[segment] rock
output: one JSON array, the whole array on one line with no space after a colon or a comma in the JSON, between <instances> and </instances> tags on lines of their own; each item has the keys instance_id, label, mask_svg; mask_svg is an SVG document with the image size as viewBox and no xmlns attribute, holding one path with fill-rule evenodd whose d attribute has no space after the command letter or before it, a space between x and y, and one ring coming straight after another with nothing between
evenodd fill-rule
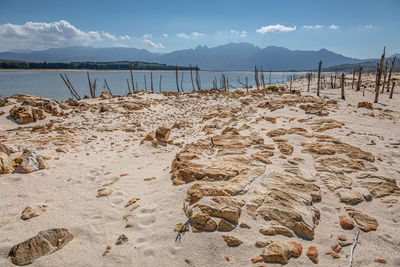
<instances>
[{"instance_id":1,"label":"rock","mask_svg":"<svg viewBox=\"0 0 400 267\"><path fill-rule=\"evenodd\" d=\"M341 188L350 187L352 183L352 179L342 174L337 174L325 173L321 175L321 178L327 188L332 192L339 188Z\"/></svg>"},{"instance_id":2,"label":"rock","mask_svg":"<svg viewBox=\"0 0 400 267\"><path fill-rule=\"evenodd\" d=\"M290 144L282 143L284 144L280 144L279 143L278 148L282 154L286 155L290 155L292 154L294 149L293 146L289 145Z\"/></svg>"},{"instance_id":3,"label":"rock","mask_svg":"<svg viewBox=\"0 0 400 267\"><path fill-rule=\"evenodd\" d=\"M242 241L235 237L231 236L224 235L223 237L226 243L229 247L234 247L238 246L243 243Z\"/></svg>"},{"instance_id":4,"label":"rock","mask_svg":"<svg viewBox=\"0 0 400 267\"><path fill-rule=\"evenodd\" d=\"M379 225L377 220L371 216L359 210L347 206L345 209L348 212L349 216L353 218L358 225L360 229L366 232L372 231L376 231Z\"/></svg>"},{"instance_id":5,"label":"rock","mask_svg":"<svg viewBox=\"0 0 400 267\"><path fill-rule=\"evenodd\" d=\"M8 155L9 156L14 153L18 152L19 151L18 147L17 147L14 145L10 144L6 144L0 143L0 152L2 152Z\"/></svg>"},{"instance_id":6,"label":"rock","mask_svg":"<svg viewBox=\"0 0 400 267\"><path fill-rule=\"evenodd\" d=\"M37 205L27 206L22 212L21 219L24 220L28 220L34 217L40 216L41 215L46 212L47 205L35 204Z\"/></svg>"},{"instance_id":7,"label":"rock","mask_svg":"<svg viewBox=\"0 0 400 267\"><path fill-rule=\"evenodd\" d=\"M15 105L10 111L10 115L15 121L19 123L24 124L28 123L33 122L34 119L32 114L32 110L29 108L25 106L23 106Z\"/></svg>"},{"instance_id":8,"label":"rock","mask_svg":"<svg viewBox=\"0 0 400 267\"><path fill-rule=\"evenodd\" d=\"M343 241L347 241L347 238L345 236L341 235L337 236L338 240Z\"/></svg>"},{"instance_id":9,"label":"rock","mask_svg":"<svg viewBox=\"0 0 400 267\"><path fill-rule=\"evenodd\" d=\"M215 231L217 228L217 224L208 214L204 213L199 213L190 217L190 220L192 227L199 231Z\"/></svg>"},{"instance_id":10,"label":"rock","mask_svg":"<svg viewBox=\"0 0 400 267\"><path fill-rule=\"evenodd\" d=\"M111 99L114 97L108 92L103 91L100 96L100 98L105 99Z\"/></svg>"},{"instance_id":11,"label":"rock","mask_svg":"<svg viewBox=\"0 0 400 267\"><path fill-rule=\"evenodd\" d=\"M339 243L337 243L331 246L331 247L334 252L339 253L340 252L342 248Z\"/></svg>"},{"instance_id":12,"label":"rock","mask_svg":"<svg viewBox=\"0 0 400 267\"><path fill-rule=\"evenodd\" d=\"M264 261L268 262L275 263L287 264L290 257L297 257L301 255L301 245L297 243L293 242L288 243L283 241L275 240L269 244L265 247L261 255Z\"/></svg>"},{"instance_id":13,"label":"rock","mask_svg":"<svg viewBox=\"0 0 400 267\"><path fill-rule=\"evenodd\" d=\"M273 242L273 240L269 239L265 239L263 240L257 240L255 244L256 247L260 248L265 247Z\"/></svg>"},{"instance_id":14,"label":"rock","mask_svg":"<svg viewBox=\"0 0 400 267\"><path fill-rule=\"evenodd\" d=\"M263 261L263 258L261 256L257 255L258 256L254 256L251 260L252 263L258 263Z\"/></svg>"},{"instance_id":15,"label":"rock","mask_svg":"<svg viewBox=\"0 0 400 267\"><path fill-rule=\"evenodd\" d=\"M343 229L353 229L354 227L354 221L350 218L345 217L343 216L339 216L340 224Z\"/></svg>"},{"instance_id":16,"label":"rock","mask_svg":"<svg viewBox=\"0 0 400 267\"><path fill-rule=\"evenodd\" d=\"M26 148L23 153L21 157L21 159L17 168L16 169L17 172L24 173L29 173L37 171L40 169L44 169L45 167L44 161L42 157L38 155L37 154L34 150L30 148Z\"/></svg>"},{"instance_id":17,"label":"rock","mask_svg":"<svg viewBox=\"0 0 400 267\"><path fill-rule=\"evenodd\" d=\"M387 264L387 261L383 259L380 258L376 258L375 257L374 262L383 264Z\"/></svg>"},{"instance_id":18,"label":"rock","mask_svg":"<svg viewBox=\"0 0 400 267\"><path fill-rule=\"evenodd\" d=\"M308 249L307 253L306 254L313 263L317 264L319 262L318 257L318 251L316 247L314 246L310 246Z\"/></svg>"},{"instance_id":19,"label":"rock","mask_svg":"<svg viewBox=\"0 0 400 267\"><path fill-rule=\"evenodd\" d=\"M13 264L20 265L25 265L33 263L37 259L45 255L51 254L58 250L62 248L69 242L73 239L73 235L69 233L67 229L61 228L55 228L41 231L35 236L19 244L12 247L9 252L8 256L10 256Z\"/></svg>"},{"instance_id":20,"label":"rock","mask_svg":"<svg viewBox=\"0 0 400 267\"><path fill-rule=\"evenodd\" d=\"M275 152L271 151L264 150L264 151L257 152L252 154L251 157L261 162L266 164L270 164L272 163L269 159L269 157L273 156Z\"/></svg>"},{"instance_id":21,"label":"rock","mask_svg":"<svg viewBox=\"0 0 400 267\"><path fill-rule=\"evenodd\" d=\"M286 227L281 225L272 225L270 226L261 228L259 231L261 234L274 236L278 234L284 235L289 237L293 237L294 235L292 231Z\"/></svg>"},{"instance_id":22,"label":"rock","mask_svg":"<svg viewBox=\"0 0 400 267\"><path fill-rule=\"evenodd\" d=\"M233 231L231 230L235 229L235 225L234 225L223 219L221 219L218 223L217 227L217 231Z\"/></svg>"},{"instance_id":23,"label":"rock","mask_svg":"<svg viewBox=\"0 0 400 267\"><path fill-rule=\"evenodd\" d=\"M115 244L116 245L121 245L127 242L128 240L128 238L123 234L119 236Z\"/></svg>"},{"instance_id":24,"label":"rock","mask_svg":"<svg viewBox=\"0 0 400 267\"><path fill-rule=\"evenodd\" d=\"M336 259L340 258L340 255L335 252L327 252L326 255L331 255L332 257L332 258Z\"/></svg>"},{"instance_id":25,"label":"rock","mask_svg":"<svg viewBox=\"0 0 400 267\"><path fill-rule=\"evenodd\" d=\"M373 110L373 104L369 102L359 102L357 106L357 108L365 108L371 110Z\"/></svg>"},{"instance_id":26,"label":"rock","mask_svg":"<svg viewBox=\"0 0 400 267\"><path fill-rule=\"evenodd\" d=\"M10 158L6 153L2 152L0 152L0 174L4 174L11 173L14 169L13 163L12 162Z\"/></svg>"},{"instance_id":27,"label":"rock","mask_svg":"<svg viewBox=\"0 0 400 267\"><path fill-rule=\"evenodd\" d=\"M359 203L364 201L363 195L360 193L356 191L349 189L340 189L337 193L338 196L341 202L344 203L352 205Z\"/></svg>"},{"instance_id":28,"label":"rock","mask_svg":"<svg viewBox=\"0 0 400 267\"><path fill-rule=\"evenodd\" d=\"M185 224L179 223L178 223L175 228L174 231L175 232L185 232L189 231L189 229Z\"/></svg>"},{"instance_id":29,"label":"rock","mask_svg":"<svg viewBox=\"0 0 400 267\"><path fill-rule=\"evenodd\" d=\"M151 142L152 146L156 148L158 146L158 142L155 136L155 133L149 133L141 140L140 144L142 144L146 141L147 141Z\"/></svg>"},{"instance_id":30,"label":"rock","mask_svg":"<svg viewBox=\"0 0 400 267\"><path fill-rule=\"evenodd\" d=\"M111 188L103 188L99 189L96 198L97 196L97 198L111 195L113 191Z\"/></svg>"},{"instance_id":31,"label":"rock","mask_svg":"<svg viewBox=\"0 0 400 267\"><path fill-rule=\"evenodd\" d=\"M99 112L102 113L107 112L112 110L111 107L110 107L106 105L101 105Z\"/></svg>"},{"instance_id":32,"label":"rock","mask_svg":"<svg viewBox=\"0 0 400 267\"><path fill-rule=\"evenodd\" d=\"M162 127L158 127L156 131L155 136L158 142L162 144L164 144L168 142L169 137L171 130L170 128Z\"/></svg>"},{"instance_id":33,"label":"rock","mask_svg":"<svg viewBox=\"0 0 400 267\"><path fill-rule=\"evenodd\" d=\"M135 198L130 199L124 206L124 207L128 207L133 204L134 204L141 199L139 198L133 197Z\"/></svg>"},{"instance_id":34,"label":"rock","mask_svg":"<svg viewBox=\"0 0 400 267\"><path fill-rule=\"evenodd\" d=\"M239 225L239 227L249 229L251 228L250 225L246 224L248 223L241 222Z\"/></svg>"}]
</instances>

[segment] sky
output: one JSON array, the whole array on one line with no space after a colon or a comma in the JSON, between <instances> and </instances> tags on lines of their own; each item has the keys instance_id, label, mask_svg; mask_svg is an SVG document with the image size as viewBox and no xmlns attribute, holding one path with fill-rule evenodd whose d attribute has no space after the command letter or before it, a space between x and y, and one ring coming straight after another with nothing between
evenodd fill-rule
<instances>
[{"instance_id":1,"label":"sky","mask_svg":"<svg viewBox=\"0 0 400 267\"><path fill-rule=\"evenodd\" d=\"M333 0L329 1L319 0L286 1L250 0L243 1L227 0L187 0L183 1L163 0L142 0L84 1L70 0L66 1L48 0L0 0L0 51L7 51L19 49L38 50L79 45L97 47L130 47L141 48L158 53L164 53L176 50L194 48L199 45L213 47L231 42L247 42L263 48L270 45L285 47L294 50L317 50L324 48L346 56L363 59L378 57L382 52L383 46L387 46L387 54L400 53L400 0Z\"/></svg>"}]
</instances>

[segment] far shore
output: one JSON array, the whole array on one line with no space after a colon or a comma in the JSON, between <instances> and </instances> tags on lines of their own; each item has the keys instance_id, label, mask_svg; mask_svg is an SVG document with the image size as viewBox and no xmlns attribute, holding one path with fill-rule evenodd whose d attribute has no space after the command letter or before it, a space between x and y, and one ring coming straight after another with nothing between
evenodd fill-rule
<instances>
[{"instance_id":1,"label":"far shore","mask_svg":"<svg viewBox=\"0 0 400 267\"><path fill-rule=\"evenodd\" d=\"M74 72L79 72L96 71L100 71L105 72L103 71L114 72L129 72L129 70L104 70L84 69L0 69L0 73L2 71L6 72L7 71L54 71L67 72L65 71ZM254 72L254 70L200 70L200 72ZM175 70L133 70L133 72L175 72ZM308 72L310 71L302 70L291 70L287 71L271 71L272 72ZM180 72L190 72L190 70L177 70ZM266 73L271 72L269 71L264 71L264 73ZM192 71L195 72L195 70Z\"/></svg>"}]
</instances>

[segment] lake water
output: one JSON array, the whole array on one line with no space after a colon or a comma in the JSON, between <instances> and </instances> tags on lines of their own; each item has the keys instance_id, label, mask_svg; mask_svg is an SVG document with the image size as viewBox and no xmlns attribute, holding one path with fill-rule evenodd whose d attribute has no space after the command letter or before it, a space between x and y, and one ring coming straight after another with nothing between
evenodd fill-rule
<instances>
[{"instance_id":1,"label":"lake water","mask_svg":"<svg viewBox=\"0 0 400 267\"><path fill-rule=\"evenodd\" d=\"M29 94L63 101L71 97L71 96L59 73L66 73L70 81L80 96L89 95L89 89L86 71L0 71L0 97L8 97L14 94ZM105 78L113 94L120 95L128 93L127 79L131 82L129 71L90 71L90 76L92 81L97 80L96 96L106 89L104 83ZM213 80L217 78L219 88L220 84L221 74L225 74L229 81L229 85L234 88L243 87L238 81L238 78L244 84L247 76L249 85L254 85L254 72L240 71L212 72L214 71L200 71L201 85L202 89L208 89L213 88ZM153 73L153 86L155 92L159 92L159 87L160 75L162 75L162 91L176 92L176 83L175 72L154 71ZM150 72L138 71L133 73L134 81L140 90L145 90L145 75L147 82L147 90L150 90ZM307 74L303 72L271 72L271 83L286 82L293 75L298 76ZM183 72L183 89L185 92L192 91L192 85L190 77L190 72ZM269 84L269 72L264 72L265 82ZM181 84L181 78L182 72L179 72L179 87ZM195 79L195 72L192 77ZM195 89L196 84L194 80Z\"/></svg>"}]
</instances>

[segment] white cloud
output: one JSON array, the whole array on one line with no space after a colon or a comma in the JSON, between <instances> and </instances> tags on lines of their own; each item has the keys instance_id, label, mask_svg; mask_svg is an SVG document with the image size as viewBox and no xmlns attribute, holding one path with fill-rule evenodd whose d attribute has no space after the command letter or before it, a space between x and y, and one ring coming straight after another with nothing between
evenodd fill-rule
<instances>
[{"instance_id":1,"label":"white cloud","mask_svg":"<svg viewBox=\"0 0 400 267\"><path fill-rule=\"evenodd\" d=\"M143 35L142 38L144 39L148 39L152 38L152 34L147 34L147 33Z\"/></svg>"},{"instance_id":2,"label":"white cloud","mask_svg":"<svg viewBox=\"0 0 400 267\"><path fill-rule=\"evenodd\" d=\"M371 24L369 24L364 26L366 27L364 28L371 29L373 28L373 25Z\"/></svg>"},{"instance_id":3,"label":"white cloud","mask_svg":"<svg viewBox=\"0 0 400 267\"><path fill-rule=\"evenodd\" d=\"M160 49L166 47L161 43L155 43L152 41L148 39L145 39L141 42L144 42L142 43L153 48L155 48Z\"/></svg>"},{"instance_id":4,"label":"white cloud","mask_svg":"<svg viewBox=\"0 0 400 267\"><path fill-rule=\"evenodd\" d=\"M323 28L323 25L316 24L318 25L305 25L301 28L303 28L308 30L319 29Z\"/></svg>"},{"instance_id":5,"label":"white cloud","mask_svg":"<svg viewBox=\"0 0 400 267\"><path fill-rule=\"evenodd\" d=\"M234 37L246 38L247 36L247 32L243 30L243 31L234 30L230 30L231 35L236 36Z\"/></svg>"},{"instance_id":6,"label":"white cloud","mask_svg":"<svg viewBox=\"0 0 400 267\"><path fill-rule=\"evenodd\" d=\"M76 45L87 45L95 41L98 41L102 39L98 31L91 31L85 32L76 28L67 21L63 20L51 23L41 22L27 22L22 25L11 24L9 23L0 25L0 49L22 48L37 49L43 49L53 47L62 47Z\"/></svg>"},{"instance_id":7,"label":"white cloud","mask_svg":"<svg viewBox=\"0 0 400 267\"><path fill-rule=\"evenodd\" d=\"M117 43L113 46L117 47L128 48L129 46L124 44L118 43Z\"/></svg>"},{"instance_id":8,"label":"white cloud","mask_svg":"<svg viewBox=\"0 0 400 267\"><path fill-rule=\"evenodd\" d=\"M185 39L193 39L199 37L204 37L205 35L204 33L194 32L190 33L192 34L180 33L179 33L176 35L180 38Z\"/></svg>"},{"instance_id":9,"label":"white cloud","mask_svg":"<svg viewBox=\"0 0 400 267\"><path fill-rule=\"evenodd\" d=\"M101 34L101 35L107 39L109 39L115 41L117 40L116 36L106 32L102 31Z\"/></svg>"},{"instance_id":10,"label":"white cloud","mask_svg":"<svg viewBox=\"0 0 400 267\"><path fill-rule=\"evenodd\" d=\"M168 34L164 34L162 35L164 38L168 38Z\"/></svg>"},{"instance_id":11,"label":"white cloud","mask_svg":"<svg viewBox=\"0 0 400 267\"><path fill-rule=\"evenodd\" d=\"M259 29L256 30L257 33L264 34L280 32L287 32L294 31L296 30L296 26L290 27L285 26L278 24L274 25L272 25L264 26Z\"/></svg>"},{"instance_id":12,"label":"white cloud","mask_svg":"<svg viewBox=\"0 0 400 267\"><path fill-rule=\"evenodd\" d=\"M121 40L130 40L131 39L130 36L126 35L123 35L118 38Z\"/></svg>"},{"instance_id":13,"label":"white cloud","mask_svg":"<svg viewBox=\"0 0 400 267\"><path fill-rule=\"evenodd\" d=\"M339 26L333 24L329 26L329 30L330 29L336 30L340 28Z\"/></svg>"}]
</instances>

